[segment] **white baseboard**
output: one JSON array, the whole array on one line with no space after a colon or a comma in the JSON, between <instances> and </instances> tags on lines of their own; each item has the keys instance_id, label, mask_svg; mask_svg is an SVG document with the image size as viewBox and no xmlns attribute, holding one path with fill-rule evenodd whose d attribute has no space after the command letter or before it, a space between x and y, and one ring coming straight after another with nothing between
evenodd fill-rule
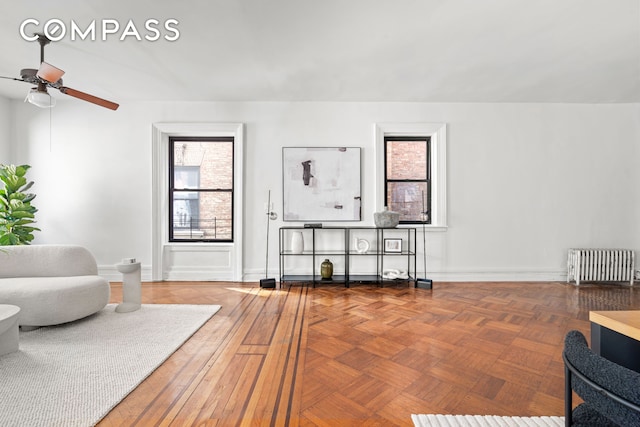
<instances>
[{"instance_id":1,"label":"white baseboard","mask_svg":"<svg viewBox=\"0 0 640 427\"><path fill-rule=\"evenodd\" d=\"M233 274L227 271L203 270L190 269L186 268L181 269L173 268L172 270L164 273L163 278L164 281L234 281Z\"/></svg>"},{"instance_id":2,"label":"white baseboard","mask_svg":"<svg viewBox=\"0 0 640 427\"><path fill-rule=\"evenodd\" d=\"M556 270L524 271L465 271L427 272L426 277L434 281L455 282L500 282L509 281L516 282L539 281L545 282L548 281L566 281L567 275L566 271ZM418 273L419 278L423 276L419 271Z\"/></svg>"},{"instance_id":3,"label":"white baseboard","mask_svg":"<svg viewBox=\"0 0 640 427\"><path fill-rule=\"evenodd\" d=\"M214 270L201 270L190 268L175 268L170 271L164 273L163 280L168 281L233 281L232 274L227 271L218 272ZM98 274L111 282L121 282L123 278L122 274L113 266L103 266L98 266ZM141 268L141 282L148 282L153 281L152 270L151 266L144 264Z\"/></svg>"},{"instance_id":4,"label":"white baseboard","mask_svg":"<svg viewBox=\"0 0 640 427\"><path fill-rule=\"evenodd\" d=\"M531 281L566 281L567 275L566 270L540 270L534 271L512 270L485 270L483 271L428 271L425 277L434 281L451 282L481 282L504 281L522 282ZM263 270L251 269L253 270L245 270L243 276L243 281L248 282L258 281L266 276ZM279 271L269 271L268 277L279 279ZM305 274L305 272L300 272L292 271L288 274ZM423 278L424 274L418 271L417 278Z\"/></svg>"},{"instance_id":5,"label":"white baseboard","mask_svg":"<svg viewBox=\"0 0 640 427\"><path fill-rule=\"evenodd\" d=\"M102 265L98 267L98 275L106 279L110 282L122 282L123 278L122 273L118 272L115 266L109 265ZM152 275L151 266L145 265L141 265L141 280L144 282L148 281L152 281Z\"/></svg>"},{"instance_id":6,"label":"white baseboard","mask_svg":"<svg viewBox=\"0 0 640 427\"><path fill-rule=\"evenodd\" d=\"M242 280L245 282L256 282L260 280L265 278L265 269L252 269L250 270L245 270L243 273ZM274 278L279 282L279 272L276 268L275 270L268 270L268 273L266 277L270 278Z\"/></svg>"},{"instance_id":7,"label":"white baseboard","mask_svg":"<svg viewBox=\"0 0 640 427\"><path fill-rule=\"evenodd\" d=\"M418 272L418 278L426 278L436 281L449 282L481 282L504 281L522 282L531 281L566 281L567 272L560 270L540 270L534 271L512 270L496 270L470 271L428 271L425 277L423 273ZM171 281L234 281L224 271L214 275L211 271L200 271L185 269L181 271L173 271L167 274L164 280ZM122 281L122 274L113 266L104 265L98 267L98 274L109 281L118 282ZM257 282L265 277L265 269L252 269L243 271L242 282ZM150 265L142 265L141 270L141 278L143 282L152 281L152 270ZM279 270L269 270L267 277L279 280Z\"/></svg>"}]
</instances>

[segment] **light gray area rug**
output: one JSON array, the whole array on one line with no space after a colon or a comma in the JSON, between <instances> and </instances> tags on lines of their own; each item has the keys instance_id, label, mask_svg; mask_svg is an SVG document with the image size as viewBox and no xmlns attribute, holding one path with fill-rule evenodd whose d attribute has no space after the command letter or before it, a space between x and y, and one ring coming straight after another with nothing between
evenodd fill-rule
<instances>
[{"instance_id":1,"label":"light gray area rug","mask_svg":"<svg viewBox=\"0 0 640 427\"><path fill-rule=\"evenodd\" d=\"M424 414L417 415L413 414L411 419L416 427L518 427L522 426L529 427L564 427L564 417L551 416L531 417L484 416L476 415L452 415Z\"/></svg>"},{"instance_id":2,"label":"light gray area rug","mask_svg":"<svg viewBox=\"0 0 640 427\"><path fill-rule=\"evenodd\" d=\"M216 305L175 305L143 304L141 309L130 313L116 313L114 303L97 313L82 320L58 326L40 328L29 332L20 332L20 350L0 357L0 427L42 426L93 426L161 364L221 308Z\"/></svg>"}]
</instances>

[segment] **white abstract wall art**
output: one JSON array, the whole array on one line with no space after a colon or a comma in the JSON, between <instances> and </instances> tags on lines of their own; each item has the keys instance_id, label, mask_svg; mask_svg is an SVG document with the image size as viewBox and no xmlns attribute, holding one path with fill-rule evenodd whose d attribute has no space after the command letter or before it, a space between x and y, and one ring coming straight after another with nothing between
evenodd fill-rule
<instances>
[{"instance_id":1,"label":"white abstract wall art","mask_svg":"<svg viewBox=\"0 0 640 427\"><path fill-rule=\"evenodd\" d=\"M360 175L361 149L357 147L283 147L283 221L361 221L361 179Z\"/></svg>"}]
</instances>

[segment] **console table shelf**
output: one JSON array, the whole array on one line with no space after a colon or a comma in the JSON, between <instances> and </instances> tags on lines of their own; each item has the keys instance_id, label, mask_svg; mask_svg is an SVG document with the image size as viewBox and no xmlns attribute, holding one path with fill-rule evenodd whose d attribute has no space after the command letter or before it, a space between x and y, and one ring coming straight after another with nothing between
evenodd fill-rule
<instances>
[{"instance_id":1,"label":"console table shelf","mask_svg":"<svg viewBox=\"0 0 640 427\"><path fill-rule=\"evenodd\" d=\"M343 284L347 287L356 283L375 283L379 285L401 282L416 284L416 228L393 228L328 226L315 228L297 227L281 227L279 231L279 269L280 283L310 283L314 287L319 284ZM331 279L322 279L320 272L320 265L324 259L330 259L334 265L334 273ZM299 252L293 250L292 237L294 233L301 233L304 248ZM395 274L397 278L389 278Z\"/></svg>"}]
</instances>

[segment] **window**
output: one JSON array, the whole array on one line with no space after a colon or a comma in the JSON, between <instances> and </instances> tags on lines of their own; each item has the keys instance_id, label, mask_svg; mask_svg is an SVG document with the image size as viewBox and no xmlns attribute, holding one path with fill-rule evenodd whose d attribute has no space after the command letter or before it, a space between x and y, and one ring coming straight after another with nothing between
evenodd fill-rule
<instances>
[{"instance_id":1,"label":"window","mask_svg":"<svg viewBox=\"0 0 640 427\"><path fill-rule=\"evenodd\" d=\"M407 224L423 223L421 217L423 192L425 209L429 212L425 229L432 231L445 231L447 227L447 198L446 167L447 139L445 123L375 123L374 128L376 155L376 197L375 210L380 212L385 206L401 213L401 222Z\"/></svg>"},{"instance_id":2,"label":"window","mask_svg":"<svg viewBox=\"0 0 640 427\"><path fill-rule=\"evenodd\" d=\"M182 122L158 122L152 124L152 183L151 202L153 214L151 220L152 236L151 281L169 280L188 281L208 280L231 281L242 281L244 277L243 263L243 175L244 123ZM232 229L228 236L232 241L222 240L219 232L216 237L221 240L199 240L199 230L205 238L204 230L192 227L191 239L183 238L187 230L183 228L176 228L177 235L173 235L173 194L174 165L191 166L199 170L197 178L201 188L225 188L221 186L206 187L206 174L204 166L208 162L200 160L207 142L212 140L211 145L226 141L228 147L232 142L233 150L233 164L229 163L233 170L232 180L233 208L227 217L232 218L231 225ZM192 155L188 145L183 157L182 149L177 154L182 157L182 162L174 157L176 144L183 142L196 142L193 147L196 153L201 150L201 156ZM204 206L198 204L198 216L203 218ZM203 196L204 192L200 192L200 200ZM191 137L200 137L196 141ZM186 192L195 192L189 188ZM170 144L169 139L175 140Z\"/></svg>"},{"instance_id":3,"label":"window","mask_svg":"<svg viewBox=\"0 0 640 427\"><path fill-rule=\"evenodd\" d=\"M169 137L169 219L169 242L232 242L234 225L233 216L233 198L234 184L233 180L234 148L234 137Z\"/></svg>"},{"instance_id":4,"label":"window","mask_svg":"<svg viewBox=\"0 0 640 427\"><path fill-rule=\"evenodd\" d=\"M425 222L430 225L431 197L430 156L430 137L392 136L385 136L384 141L385 181L385 205L391 210L400 213L400 223L412 224Z\"/></svg>"}]
</instances>

